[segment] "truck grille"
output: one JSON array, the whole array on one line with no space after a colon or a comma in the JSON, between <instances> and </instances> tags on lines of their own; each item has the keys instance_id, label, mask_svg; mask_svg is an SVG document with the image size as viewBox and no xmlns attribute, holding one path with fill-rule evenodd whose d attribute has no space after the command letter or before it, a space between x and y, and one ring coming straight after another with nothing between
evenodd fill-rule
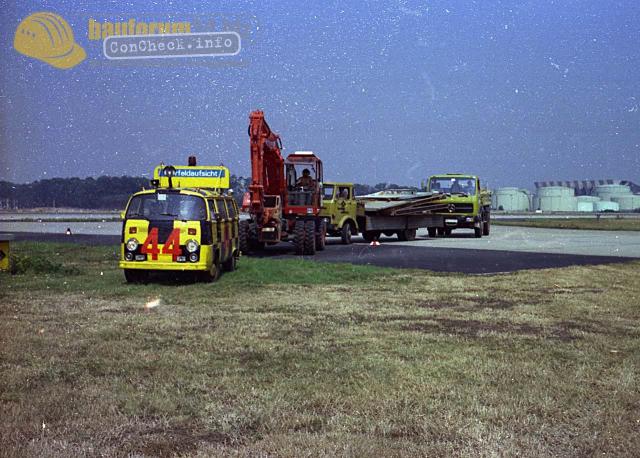
<instances>
[{"instance_id":1,"label":"truck grille","mask_svg":"<svg viewBox=\"0 0 640 458\"><path fill-rule=\"evenodd\" d=\"M473 204L458 203L456 204L449 204L448 209L450 213L472 213L473 211Z\"/></svg>"}]
</instances>

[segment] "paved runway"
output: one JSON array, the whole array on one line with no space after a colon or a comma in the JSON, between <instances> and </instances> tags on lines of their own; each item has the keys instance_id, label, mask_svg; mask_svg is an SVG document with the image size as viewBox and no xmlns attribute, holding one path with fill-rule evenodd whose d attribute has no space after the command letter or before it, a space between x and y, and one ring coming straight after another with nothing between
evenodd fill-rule
<instances>
[{"instance_id":1,"label":"paved runway","mask_svg":"<svg viewBox=\"0 0 640 458\"><path fill-rule=\"evenodd\" d=\"M631 261L636 250L634 242L640 242L640 232L621 236L610 232L601 233L596 239L603 242L596 251L601 252L618 248L623 253L616 256L605 256L590 254L575 254L563 252L536 252L536 245L542 250L580 249L580 245L573 246L564 232L601 232L597 231L576 231L560 230L561 241L552 244L546 243L547 234L537 234L535 239L529 238L524 242L503 226L488 238L476 239L463 233L453 238L420 239L413 242L399 242L392 238L383 237L381 246L372 247L357 238L355 244L348 246L341 245L339 239L331 238L326 250L306 259L327 262L339 262L390 267L425 269L440 272L455 272L475 274L483 274L515 271L525 269L551 268L578 265L613 263ZM78 234L70 235L15 232L15 240L35 240L96 245L114 245L120 242L120 235L103 235ZM294 258L291 244L283 243L266 249L260 256L276 259ZM545 228L538 231L552 231ZM498 246L502 249L490 249Z\"/></svg>"}]
</instances>

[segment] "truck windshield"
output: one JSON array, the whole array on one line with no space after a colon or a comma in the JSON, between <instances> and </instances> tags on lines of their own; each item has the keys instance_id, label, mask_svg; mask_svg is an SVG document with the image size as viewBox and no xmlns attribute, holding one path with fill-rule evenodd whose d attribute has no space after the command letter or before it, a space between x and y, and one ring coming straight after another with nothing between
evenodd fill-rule
<instances>
[{"instance_id":1,"label":"truck windshield","mask_svg":"<svg viewBox=\"0 0 640 458\"><path fill-rule=\"evenodd\" d=\"M332 185L327 184L323 185L323 199L326 200L331 200L333 199L334 187L333 185Z\"/></svg>"},{"instance_id":2,"label":"truck windshield","mask_svg":"<svg viewBox=\"0 0 640 458\"><path fill-rule=\"evenodd\" d=\"M140 218L150 220L206 220L206 208L204 199L196 196L173 193L159 193L145 194L132 197L126 213L126 218Z\"/></svg>"},{"instance_id":3,"label":"truck windshield","mask_svg":"<svg viewBox=\"0 0 640 458\"><path fill-rule=\"evenodd\" d=\"M473 177L432 177L430 180L429 190L433 192L438 192L452 194L460 194L475 195L476 191L475 180Z\"/></svg>"}]
</instances>

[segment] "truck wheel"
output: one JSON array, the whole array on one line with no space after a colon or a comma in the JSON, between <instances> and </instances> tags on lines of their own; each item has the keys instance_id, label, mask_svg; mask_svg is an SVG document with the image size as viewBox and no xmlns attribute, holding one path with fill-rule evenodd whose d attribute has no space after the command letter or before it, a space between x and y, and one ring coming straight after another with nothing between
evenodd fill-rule
<instances>
[{"instance_id":1,"label":"truck wheel","mask_svg":"<svg viewBox=\"0 0 640 458\"><path fill-rule=\"evenodd\" d=\"M325 249L326 241L326 222L322 219L319 224L318 230L315 235L316 241L315 240L316 248L318 251L322 251Z\"/></svg>"},{"instance_id":2,"label":"truck wheel","mask_svg":"<svg viewBox=\"0 0 640 458\"><path fill-rule=\"evenodd\" d=\"M401 241L411 241L415 240L416 236L416 229L405 229L405 230L397 232L398 238Z\"/></svg>"},{"instance_id":3,"label":"truck wheel","mask_svg":"<svg viewBox=\"0 0 640 458\"><path fill-rule=\"evenodd\" d=\"M305 221L304 230L305 228L304 245L304 255L314 255L316 252L315 223L313 220Z\"/></svg>"},{"instance_id":4,"label":"truck wheel","mask_svg":"<svg viewBox=\"0 0 640 458\"><path fill-rule=\"evenodd\" d=\"M428 234L429 238L435 238L437 235L437 228L435 227L430 227L426 230L428 230Z\"/></svg>"},{"instance_id":5,"label":"truck wheel","mask_svg":"<svg viewBox=\"0 0 640 458\"><path fill-rule=\"evenodd\" d=\"M127 283L144 284L148 281L148 272L144 270L132 269L124 269L124 275Z\"/></svg>"},{"instance_id":6,"label":"truck wheel","mask_svg":"<svg viewBox=\"0 0 640 458\"><path fill-rule=\"evenodd\" d=\"M247 220L243 220L239 222L239 239L240 251L245 254L249 253L250 249L249 244L249 224Z\"/></svg>"},{"instance_id":7,"label":"truck wheel","mask_svg":"<svg viewBox=\"0 0 640 458\"><path fill-rule=\"evenodd\" d=\"M487 213L486 216L486 220L483 225L483 235L485 236L489 236L490 234L490 213Z\"/></svg>"},{"instance_id":8,"label":"truck wheel","mask_svg":"<svg viewBox=\"0 0 640 458\"><path fill-rule=\"evenodd\" d=\"M298 255L303 255L305 246L305 225L304 221L300 220L296 220L294 228L294 239L295 253Z\"/></svg>"},{"instance_id":9,"label":"truck wheel","mask_svg":"<svg viewBox=\"0 0 640 458\"><path fill-rule=\"evenodd\" d=\"M378 231L364 231L363 233L363 237L367 242L371 242L378 239L380 236L380 232Z\"/></svg>"},{"instance_id":10,"label":"truck wheel","mask_svg":"<svg viewBox=\"0 0 640 458\"><path fill-rule=\"evenodd\" d=\"M237 258L235 254L236 253L233 253L228 260L223 263L222 266L223 270L227 272L232 272L236 270L237 266Z\"/></svg>"},{"instance_id":11,"label":"truck wheel","mask_svg":"<svg viewBox=\"0 0 640 458\"><path fill-rule=\"evenodd\" d=\"M474 234L476 238L481 238L483 233L483 225L482 222L480 227L474 227Z\"/></svg>"},{"instance_id":12,"label":"truck wheel","mask_svg":"<svg viewBox=\"0 0 640 458\"><path fill-rule=\"evenodd\" d=\"M342 227L341 233L341 237L342 243L347 245L352 243L352 234L351 223L347 221L347 223L346 221Z\"/></svg>"}]
</instances>

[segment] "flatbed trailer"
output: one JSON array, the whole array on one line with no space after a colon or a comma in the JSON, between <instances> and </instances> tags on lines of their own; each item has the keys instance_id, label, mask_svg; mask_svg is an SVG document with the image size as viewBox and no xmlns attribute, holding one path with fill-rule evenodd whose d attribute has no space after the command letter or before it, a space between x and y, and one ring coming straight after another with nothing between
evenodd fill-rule
<instances>
[{"instance_id":1,"label":"flatbed trailer","mask_svg":"<svg viewBox=\"0 0 640 458\"><path fill-rule=\"evenodd\" d=\"M446 212L447 208L444 202L446 197L440 194L421 192L410 189L391 189L368 195L355 197L353 193L353 186L349 183L324 183L324 198L321 214L326 220L329 235L341 236L344 243L350 243L351 235L362 234L366 241L375 241L383 234L388 236L397 235L400 241L414 240L418 229L444 225L444 216L435 212Z\"/></svg>"}]
</instances>

